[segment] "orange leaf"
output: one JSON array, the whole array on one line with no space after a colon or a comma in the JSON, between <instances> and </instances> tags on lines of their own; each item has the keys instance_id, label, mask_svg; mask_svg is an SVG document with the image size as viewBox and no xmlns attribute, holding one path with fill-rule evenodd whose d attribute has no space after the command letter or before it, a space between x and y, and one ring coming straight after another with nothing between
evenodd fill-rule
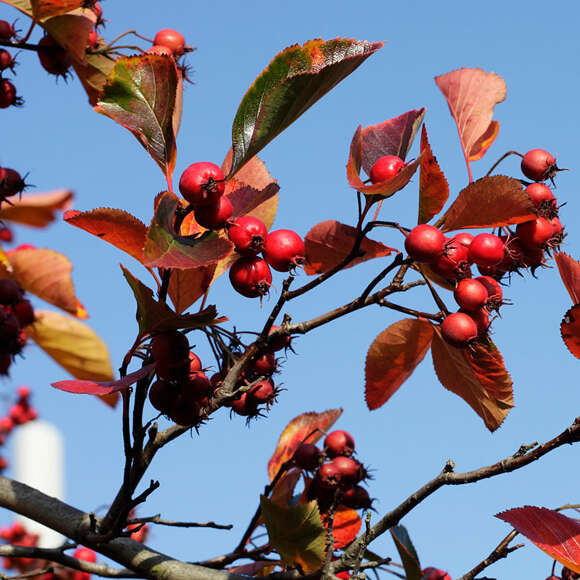
<instances>
[{"instance_id":1,"label":"orange leaf","mask_svg":"<svg viewBox=\"0 0 580 580\"><path fill-rule=\"evenodd\" d=\"M316 443L322 436L336 421L342 413L342 409L337 409L333 410L328 410L321 413L309 412L296 417L286 426L280 437L275 451L268 463L268 472L271 482L283 464L293 456L296 449L308 435L312 434L308 439L308 443Z\"/></svg>"},{"instance_id":2,"label":"orange leaf","mask_svg":"<svg viewBox=\"0 0 580 580\"><path fill-rule=\"evenodd\" d=\"M574 304L580 303L580 263L564 252L559 252L555 254L555 258L561 278Z\"/></svg>"},{"instance_id":3,"label":"orange leaf","mask_svg":"<svg viewBox=\"0 0 580 580\"><path fill-rule=\"evenodd\" d=\"M270 497L270 501L282 506L288 506L293 496L294 489L302 473L300 469L294 468L284 474L284 475L276 485Z\"/></svg>"},{"instance_id":4,"label":"orange leaf","mask_svg":"<svg viewBox=\"0 0 580 580\"><path fill-rule=\"evenodd\" d=\"M362 524L359 514L354 510L341 505L336 509L333 525L334 549L337 550L345 547L353 541L357 536ZM326 529L328 527L328 523L327 519L323 517L323 523Z\"/></svg>"},{"instance_id":5,"label":"orange leaf","mask_svg":"<svg viewBox=\"0 0 580 580\"><path fill-rule=\"evenodd\" d=\"M169 295L175 307L175 311L179 314L185 311L203 295L208 289L213 280L217 265L214 264L209 266L184 270L180 270L176 269L172 271L169 288Z\"/></svg>"},{"instance_id":6,"label":"orange leaf","mask_svg":"<svg viewBox=\"0 0 580 580\"><path fill-rule=\"evenodd\" d=\"M580 523L556 511L532 506L526 506L522 508L515 508L495 515L500 519L508 523L527 538L548 555L576 573L580 573Z\"/></svg>"},{"instance_id":7,"label":"orange leaf","mask_svg":"<svg viewBox=\"0 0 580 580\"><path fill-rule=\"evenodd\" d=\"M439 326L434 326L432 349L433 362L437 376L444 387L462 398L482 419L489 430L493 431L499 427L513 406L513 398L512 381L504 366L503 357L493 344L485 345L476 344L466 349L459 349L451 346L442 338Z\"/></svg>"},{"instance_id":8,"label":"orange leaf","mask_svg":"<svg viewBox=\"0 0 580 580\"><path fill-rule=\"evenodd\" d=\"M89 33L94 29L96 22L96 15L90 10L78 9L66 14L62 13L58 15L53 16L41 23L43 27L71 56L74 62L83 64L87 64L87 55L86 50Z\"/></svg>"},{"instance_id":9,"label":"orange leaf","mask_svg":"<svg viewBox=\"0 0 580 580\"><path fill-rule=\"evenodd\" d=\"M18 199L11 200L11 205L3 204L0 213L0 219L39 228L43 228L55 220L55 212L59 210L65 210L70 207L70 203L73 197L73 191L63 189L45 193L33 194L24 194Z\"/></svg>"},{"instance_id":10,"label":"orange leaf","mask_svg":"<svg viewBox=\"0 0 580 580\"><path fill-rule=\"evenodd\" d=\"M355 228L333 220L327 220L312 227L305 237L305 248L306 260L304 268L306 273L310 275L326 272L342 261L350 252L353 247L358 234ZM345 268L349 268L357 264L371 259L390 255L393 250L382 243L365 238L359 248L365 253L351 261Z\"/></svg>"},{"instance_id":11,"label":"orange leaf","mask_svg":"<svg viewBox=\"0 0 580 580\"><path fill-rule=\"evenodd\" d=\"M79 8L84 4L84 0L30 0L33 13L35 20L39 21L63 14Z\"/></svg>"},{"instance_id":12,"label":"orange leaf","mask_svg":"<svg viewBox=\"0 0 580 580\"><path fill-rule=\"evenodd\" d=\"M568 349L575 357L580 359L580 304L577 304L569 309L562 320L560 329L562 338Z\"/></svg>"},{"instance_id":13,"label":"orange leaf","mask_svg":"<svg viewBox=\"0 0 580 580\"><path fill-rule=\"evenodd\" d=\"M399 321L390 326L376 337L368 350L365 368L366 383L365 388L365 398L369 409L374 410L386 403L389 399L412 373L416 367L423 359L430 348L433 334L433 326L424 319L414 319L408 318Z\"/></svg>"},{"instance_id":14,"label":"orange leaf","mask_svg":"<svg viewBox=\"0 0 580 580\"><path fill-rule=\"evenodd\" d=\"M107 208L99 208L83 212L72 210L65 212L64 219L67 223L84 230L100 238L127 253L139 261L144 262L143 249L145 242L147 230L146 225L129 213L122 210Z\"/></svg>"},{"instance_id":15,"label":"orange leaf","mask_svg":"<svg viewBox=\"0 0 580 580\"><path fill-rule=\"evenodd\" d=\"M485 153L497 135L499 124L492 125L492 118L495 106L505 99L507 91L504 80L495 73L487 73L481 69L463 68L434 78L436 83L446 99L451 113L457 125L461 144L466 160L473 160L480 159Z\"/></svg>"},{"instance_id":16,"label":"orange leaf","mask_svg":"<svg viewBox=\"0 0 580 580\"><path fill-rule=\"evenodd\" d=\"M430 219L441 211L445 204L449 196L449 186L444 174L440 168L436 158L433 154L428 141L426 126L423 125L421 137L421 152L423 155L420 165L419 192L419 211L418 224L427 223Z\"/></svg>"}]
</instances>

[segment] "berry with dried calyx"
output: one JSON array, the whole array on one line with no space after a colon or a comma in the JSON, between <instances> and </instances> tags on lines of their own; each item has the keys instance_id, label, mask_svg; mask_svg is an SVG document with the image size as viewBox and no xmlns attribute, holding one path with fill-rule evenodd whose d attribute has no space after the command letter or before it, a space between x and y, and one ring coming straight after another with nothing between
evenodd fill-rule
<instances>
[{"instance_id":1,"label":"berry with dried calyx","mask_svg":"<svg viewBox=\"0 0 580 580\"><path fill-rule=\"evenodd\" d=\"M316 475L316 478L321 488L328 489L333 489L337 488L340 484L341 480L341 474L337 467L331 463L325 463L320 466Z\"/></svg>"},{"instance_id":2,"label":"berry with dried calyx","mask_svg":"<svg viewBox=\"0 0 580 580\"><path fill-rule=\"evenodd\" d=\"M228 237L234 245L237 252L245 256L255 256L262 251L268 234L266 225L260 220L252 216L247 215L239 217L234 221L226 225Z\"/></svg>"},{"instance_id":3,"label":"berry with dried calyx","mask_svg":"<svg viewBox=\"0 0 580 580\"><path fill-rule=\"evenodd\" d=\"M3 167L5 168L0 168L0 197L5 198L21 194L27 186L20 174L14 169Z\"/></svg>"},{"instance_id":4,"label":"berry with dried calyx","mask_svg":"<svg viewBox=\"0 0 580 580\"><path fill-rule=\"evenodd\" d=\"M248 366L248 371L258 376L268 376L273 374L277 368L277 361L274 352L268 351L257 356L251 360Z\"/></svg>"},{"instance_id":5,"label":"berry with dried calyx","mask_svg":"<svg viewBox=\"0 0 580 580\"><path fill-rule=\"evenodd\" d=\"M372 501L366 489L359 485L355 485L345 491L342 497L341 503L347 507L353 509L370 509L372 506Z\"/></svg>"},{"instance_id":6,"label":"berry with dried calyx","mask_svg":"<svg viewBox=\"0 0 580 580\"><path fill-rule=\"evenodd\" d=\"M211 204L196 206L194 209L194 216L197 223L203 227L210 230L217 230L225 227L232 216L233 212L233 207L228 197L226 196L220 196L217 201Z\"/></svg>"},{"instance_id":7,"label":"berry with dried calyx","mask_svg":"<svg viewBox=\"0 0 580 580\"><path fill-rule=\"evenodd\" d=\"M248 399L257 406L261 404L267 404L273 401L276 395L276 390L274 384L271 379L265 379L253 386L248 392Z\"/></svg>"},{"instance_id":8,"label":"berry with dried calyx","mask_svg":"<svg viewBox=\"0 0 580 580\"><path fill-rule=\"evenodd\" d=\"M414 260L421 263L435 263L443 254L446 242L444 234L436 227L426 224L420 224L412 229L407 235L405 241L405 248L409 256Z\"/></svg>"},{"instance_id":9,"label":"berry with dried calyx","mask_svg":"<svg viewBox=\"0 0 580 580\"><path fill-rule=\"evenodd\" d=\"M183 173L180 178L179 187L182 196L190 203L195 206L201 206L215 203L223 194L225 190L225 176L219 167L213 163L209 162L197 162L190 165Z\"/></svg>"},{"instance_id":10,"label":"berry with dried calyx","mask_svg":"<svg viewBox=\"0 0 580 580\"><path fill-rule=\"evenodd\" d=\"M23 102L21 98L17 94L16 88L13 83L6 79L0 79L0 109L4 109L13 106L20 106Z\"/></svg>"},{"instance_id":11,"label":"berry with dried calyx","mask_svg":"<svg viewBox=\"0 0 580 580\"><path fill-rule=\"evenodd\" d=\"M365 474L364 469L360 463L351 457L338 456L333 458L331 462L340 474L341 486L348 487L361 481Z\"/></svg>"},{"instance_id":12,"label":"berry with dried calyx","mask_svg":"<svg viewBox=\"0 0 580 580\"><path fill-rule=\"evenodd\" d=\"M454 291L454 298L461 309L471 312L477 311L484 307L488 299L488 292L485 286L478 281L474 279L467 278L459 281Z\"/></svg>"},{"instance_id":13,"label":"berry with dried calyx","mask_svg":"<svg viewBox=\"0 0 580 580\"><path fill-rule=\"evenodd\" d=\"M279 334L269 341L269 349L275 352L285 349L291 348L292 338L291 334ZM269 334L271 334L277 330L280 326L273 325L270 330Z\"/></svg>"},{"instance_id":14,"label":"berry with dried calyx","mask_svg":"<svg viewBox=\"0 0 580 580\"><path fill-rule=\"evenodd\" d=\"M551 222L547 219L543 217L539 217L534 220L529 221L518 224L516 228L516 233L521 243L526 250L532 250L544 247L552 237L554 228Z\"/></svg>"},{"instance_id":15,"label":"berry with dried calyx","mask_svg":"<svg viewBox=\"0 0 580 580\"><path fill-rule=\"evenodd\" d=\"M441 324L441 332L444 339L448 344L458 348L464 348L479 335L477 325L471 316L465 313L457 312L448 315Z\"/></svg>"},{"instance_id":16,"label":"berry with dried calyx","mask_svg":"<svg viewBox=\"0 0 580 580\"><path fill-rule=\"evenodd\" d=\"M432 269L438 274L449 280L456 280L471 277L470 265L468 257L469 248L456 240L456 238L452 238L451 240L447 240L444 246L443 254L437 260L431 264Z\"/></svg>"},{"instance_id":17,"label":"berry with dried calyx","mask_svg":"<svg viewBox=\"0 0 580 580\"><path fill-rule=\"evenodd\" d=\"M167 368L177 368L182 367L189 362L189 343L187 337L182 333L176 330L172 330L157 334L153 338L151 344L151 351L153 358L158 365L162 365Z\"/></svg>"},{"instance_id":18,"label":"berry with dried calyx","mask_svg":"<svg viewBox=\"0 0 580 580\"><path fill-rule=\"evenodd\" d=\"M8 22L4 20L0 20L0 40L4 40L6 41L10 40L16 36L16 32L13 25Z\"/></svg>"},{"instance_id":19,"label":"berry with dried calyx","mask_svg":"<svg viewBox=\"0 0 580 580\"><path fill-rule=\"evenodd\" d=\"M551 189L545 183L534 182L527 186L525 190L538 214L547 217L554 217L558 213L557 201Z\"/></svg>"},{"instance_id":20,"label":"berry with dried calyx","mask_svg":"<svg viewBox=\"0 0 580 580\"><path fill-rule=\"evenodd\" d=\"M310 443L302 443L296 450L294 454L294 460L297 466L308 471L312 471L318 468L322 460L323 454L321 450L314 444Z\"/></svg>"},{"instance_id":21,"label":"berry with dried calyx","mask_svg":"<svg viewBox=\"0 0 580 580\"><path fill-rule=\"evenodd\" d=\"M38 57L43 68L49 73L58 76L66 77L72 64L72 56L51 36L47 34L37 43L41 50L38 51Z\"/></svg>"},{"instance_id":22,"label":"berry with dried calyx","mask_svg":"<svg viewBox=\"0 0 580 580\"><path fill-rule=\"evenodd\" d=\"M155 34L153 44L159 46L164 46L170 49L177 58L184 54L186 47L186 41L182 34L173 29L162 29Z\"/></svg>"},{"instance_id":23,"label":"berry with dried calyx","mask_svg":"<svg viewBox=\"0 0 580 580\"><path fill-rule=\"evenodd\" d=\"M542 149L532 149L523 156L521 163L521 169L524 175L533 181L540 182L553 177L559 170L556 164L555 158L547 151Z\"/></svg>"},{"instance_id":24,"label":"berry with dried calyx","mask_svg":"<svg viewBox=\"0 0 580 580\"><path fill-rule=\"evenodd\" d=\"M349 457L353 454L355 447L355 443L353 437L347 432L343 430L335 430L327 435L324 441L324 451L329 458L333 458L339 456Z\"/></svg>"},{"instance_id":25,"label":"berry with dried calyx","mask_svg":"<svg viewBox=\"0 0 580 580\"><path fill-rule=\"evenodd\" d=\"M305 248L304 242L300 236L292 230L285 229L281 229L269 233L266 238L263 250L263 256L270 266L276 270L282 272L288 272L299 266L304 262Z\"/></svg>"},{"instance_id":26,"label":"berry with dried calyx","mask_svg":"<svg viewBox=\"0 0 580 580\"><path fill-rule=\"evenodd\" d=\"M229 271L229 276L231 284L236 291L246 297L251 298L261 297L268 293L272 282L272 275L269 267L266 261L261 258L255 257L241 257L232 266Z\"/></svg>"},{"instance_id":27,"label":"berry with dried calyx","mask_svg":"<svg viewBox=\"0 0 580 580\"><path fill-rule=\"evenodd\" d=\"M485 233L481 233L474 237L468 249L468 259L479 266L493 266L499 263L504 258L504 242L500 237L493 234Z\"/></svg>"},{"instance_id":28,"label":"berry with dried calyx","mask_svg":"<svg viewBox=\"0 0 580 580\"><path fill-rule=\"evenodd\" d=\"M176 386L168 381L160 379L151 384L149 391L149 399L154 408L161 412L161 413L168 414L173 407L179 393L179 392Z\"/></svg>"},{"instance_id":29,"label":"berry with dried calyx","mask_svg":"<svg viewBox=\"0 0 580 580\"><path fill-rule=\"evenodd\" d=\"M13 71L16 64L13 57L10 52L4 49L0 49L0 71L8 70L9 69Z\"/></svg>"},{"instance_id":30,"label":"berry with dried calyx","mask_svg":"<svg viewBox=\"0 0 580 580\"><path fill-rule=\"evenodd\" d=\"M386 181L391 179L400 173L405 168L405 162L400 157L393 155L386 155L381 157L374 163L369 172L370 179L373 184Z\"/></svg>"},{"instance_id":31,"label":"berry with dried calyx","mask_svg":"<svg viewBox=\"0 0 580 580\"><path fill-rule=\"evenodd\" d=\"M95 28L93 28L90 32L87 39L87 49L92 50L94 50L98 48L100 42L99 40L99 36Z\"/></svg>"}]
</instances>

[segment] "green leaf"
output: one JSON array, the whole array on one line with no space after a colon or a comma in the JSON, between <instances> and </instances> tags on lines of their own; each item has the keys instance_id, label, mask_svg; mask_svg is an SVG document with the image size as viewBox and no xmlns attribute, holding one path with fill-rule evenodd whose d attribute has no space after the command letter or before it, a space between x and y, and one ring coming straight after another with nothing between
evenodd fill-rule
<instances>
[{"instance_id":1,"label":"green leaf","mask_svg":"<svg viewBox=\"0 0 580 580\"><path fill-rule=\"evenodd\" d=\"M176 154L175 136L173 119L178 92L178 71L172 58L165 56L148 54L146 55L119 58L116 62L108 81L104 87L102 96L95 108L97 112L109 117L130 130L160 167L165 175L171 176L175 164Z\"/></svg>"},{"instance_id":2,"label":"green leaf","mask_svg":"<svg viewBox=\"0 0 580 580\"><path fill-rule=\"evenodd\" d=\"M265 496L261 496L260 501L263 518L268 532L270 545L279 553L286 566L294 566L299 565L305 573L313 572L321 568L324 562L325 554L325 530L321 519L317 502L312 501L304 505L285 507L276 504L268 500Z\"/></svg>"},{"instance_id":3,"label":"green leaf","mask_svg":"<svg viewBox=\"0 0 580 580\"><path fill-rule=\"evenodd\" d=\"M166 304L155 300L152 290L135 277L125 268L121 266L123 273L133 292L137 303L137 309L136 318L139 325L140 335L156 332L162 332L168 330L201 328L220 321L217 317L216 307L212 305L197 313L180 315L175 312Z\"/></svg>"},{"instance_id":4,"label":"green leaf","mask_svg":"<svg viewBox=\"0 0 580 580\"><path fill-rule=\"evenodd\" d=\"M423 578L423 574L417 553L408 533L405 527L401 525L391 527L390 532L400 556L405 572L406 580L420 580Z\"/></svg>"},{"instance_id":5,"label":"green leaf","mask_svg":"<svg viewBox=\"0 0 580 580\"><path fill-rule=\"evenodd\" d=\"M154 216L148 231L144 249L145 259L145 266L184 269L196 268L213 264L231 254L233 250L233 245L227 238L221 237L215 232L208 232L195 239L183 236L175 236L173 227L175 212L179 203L178 197L172 193L164 192L158 197Z\"/></svg>"},{"instance_id":6,"label":"green leaf","mask_svg":"<svg viewBox=\"0 0 580 580\"><path fill-rule=\"evenodd\" d=\"M233 176L247 161L262 149L275 137L290 125L317 101L359 66L372 54L382 47L384 43L337 39L326 41L318 39L287 48L276 56L248 90L239 107L232 127L233 161L229 176Z\"/></svg>"}]
</instances>

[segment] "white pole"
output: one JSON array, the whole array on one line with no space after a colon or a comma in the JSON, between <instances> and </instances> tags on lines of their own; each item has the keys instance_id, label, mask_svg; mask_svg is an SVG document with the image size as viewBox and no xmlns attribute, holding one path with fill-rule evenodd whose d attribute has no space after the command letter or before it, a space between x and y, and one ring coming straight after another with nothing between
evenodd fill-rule
<instances>
[{"instance_id":1,"label":"white pole","mask_svg":"<svg viewBox=\"0 0 580 580\"><path fill-rule=\"evenodd\" d=\"M42 420L35 420L15 428L14 433L14 446L13 463L15 479L38 489L48 495L64 500L64 448L62 435L56 427ZM28 531L39 535L38 546L48 548L60 547L64 538L56 532L42 525L21 516L17 516L17 520L21 522Z\"/></svg>"}]
</instances>

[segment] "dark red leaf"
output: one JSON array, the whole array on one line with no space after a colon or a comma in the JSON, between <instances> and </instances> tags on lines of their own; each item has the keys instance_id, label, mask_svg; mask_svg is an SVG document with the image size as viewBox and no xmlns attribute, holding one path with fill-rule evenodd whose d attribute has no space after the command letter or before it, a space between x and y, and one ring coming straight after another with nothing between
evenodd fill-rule
<instances>
[{"instance_id":1,"label":"dark red leaf","mask_svg":"<svg viewBox=\"0 0 580 580\"><path fill-rule=\"evenodd\" d=\"M246 215L250 215L259 219L270 229L273 223L276 214L278 203L278 192L280 188L277 183L271 183L261 190L257 190L249 186L241 184L229 193L228 197L233 207L233 218ZM230 180L230 183L234 180Z\"/></svg>"},{"instance_id":2,"label":"dark red leaf","mask_svg":"<svg viewBox=\"0 0 580 580\"><path fill-rule=\"evenodd\" d=\"M580 303L580 263L564 252L556 252L555 258L561 278L574 304Z\"/></svg>"},{"instance_id":3,"label":"dark red leaf","mask_svg":"<svg viewBox=\"0 0 580 580\"><path fill-rule=\"evenodd\" d=\"M531 506L526 506L521 508L515 508L495 515L500 519L508 523L553 559L577 573L580 573L580 522L553 510Z\"/></svg>"},{"instance_id":4,"label":"dark red leaf","mask_svg":"<svg viewBox=\"0 0 580 580\"><path fill-rule=\"evenodd\" d=\"M391 527L390 532L404 567L406 580L420 580L424 577L417 552L405 527L401 525Z\"/></svg>"},{"instance_id":5,"label":"dark red leaf","mask_svg":"<svg viewBox=\"0 0 580 580\"><path fill-rule=\"evenodd\" d=\"M304 267L306 274L311 275L326 272L339 263L348 255L353 247L358 234L356 229L352 227L333 220L328 220L317 224L308 232L305 238L305 247L306 261ZM349 268L357 264L371 259L390 255L393 250L379 242L366 238L359 247L364 254L351 261L345 268Z\"/></svg>"},{"instance_id":6,"label":"dark red leaf","mask_svg":"<svg viewBox=\"0 0 580 580\"><path fill-rule=\"evenodd\" d=\"M580 359L580 304L577 304L569 309L562 320L560 328L562 338L568 349L575 357Z\"/></svg>"},{"instance_id":7,"label":"dark red leaf","mask_svg":"<svg viewBox=\"0 0 580 580\"><path fill-rule=\"evenodd\" d=\"M421 149L422 157L420 165L419 192L419 209L418 224L426 223L442 210L449 196L449 186L444 174L440 168L436 158L433 154L428 140L426 126L423 124L421 138Z\"/></svg>"},{"instance_id":8,"label":"dark red leaf","mask_svg":"<svg viewBox=\"0 0 580 580\"><path fill-rule=\"evenodd\" d=\"M431 345L433 330L432 325L426 320L409 318L398 321L379 334L372 343L367 354L365 368L365 399L369 409L374 410L385 404L411 374L419 363L423 360Z\"/></svg>"}]
</instances>

